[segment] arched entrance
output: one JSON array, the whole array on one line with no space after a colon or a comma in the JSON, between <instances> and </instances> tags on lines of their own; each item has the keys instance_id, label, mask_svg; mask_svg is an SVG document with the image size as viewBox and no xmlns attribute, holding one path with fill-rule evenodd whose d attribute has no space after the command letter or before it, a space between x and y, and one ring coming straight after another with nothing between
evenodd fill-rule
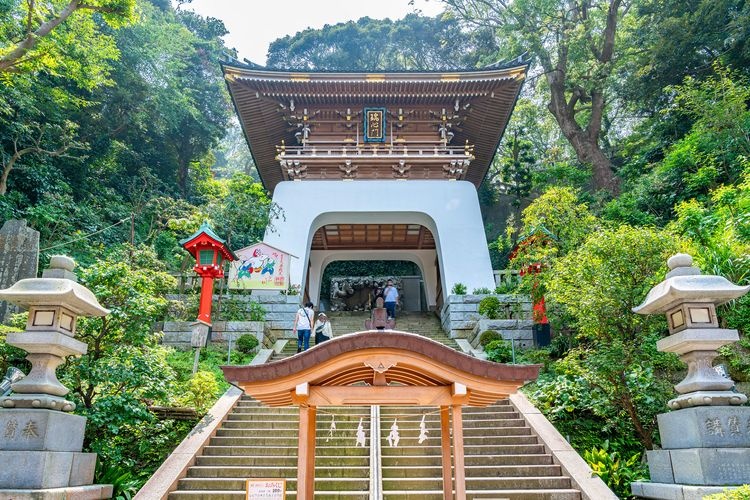
<instances>
[{"instance_id":1,"label":"arched entrance","mask_svg":"<svg viewBox=\"0 0 750 500\"><path fill-rule=\"evenodd\" d=\"M242 388L245 392L267 406L300 406L298 453L297 499L312 500L314 493L315 435L317 408L329 406L366 405L434 406L440 407L443 484L444 498L466 499L463 441L462 406L486 406L509 396L525 383L537 377L540 365L502 365L473 358L418 335L402 332L387 333L364 332L338 337L290 358L263 365L222 367L226 379ZM453 464L451 464L451 426Z\"/></svg>"},{"instance_id":2,"label":"arched entrance","mask_svg":"<svg viewBox=\"0 0 750 500\"><path fill-rule=\"evenodd\" d=\"M425 309L435 310L439 276L435 238L430 230L422 224L392 223L341 224L334 223L321 226L314 233L310 248L308 269L305 285L309 297L314 301L320 297L321 288L326 288L322 282L323 274L327 266L333 262L342 261L406 261L414 263L418 268L424 285Z\"/></svg>"}]
</instances>

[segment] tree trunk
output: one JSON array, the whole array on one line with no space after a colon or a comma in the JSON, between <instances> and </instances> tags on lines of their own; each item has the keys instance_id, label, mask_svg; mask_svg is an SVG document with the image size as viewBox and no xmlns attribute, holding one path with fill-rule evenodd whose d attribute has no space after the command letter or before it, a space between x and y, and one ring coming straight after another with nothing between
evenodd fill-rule
<instances>
[{"instance_id":1,"label":"tree trunk","mask_svg":"<svg viewBox=\"0 0 750 500\"><path fill-rule=\"evenodd\" d=\"M547 107L558 123L563 134L574 149L579 163L592 166L593 176L593 186L595 190L605 190L615 195L619 193L619 182L614 173L611 162L604 153L598 143L599 128L595 127L590 130L584 130L575 119L575 106L577 102L576 96L571 97L571 101L567 103L564 88L564 83L560 81L555 72L550 72L547 77L550 84L550 101ZM603 108L604 104L603 100L599 102L594 101L592 105ZM602 112L601 109L595 111Z\"/></svg>"}]
</instances>

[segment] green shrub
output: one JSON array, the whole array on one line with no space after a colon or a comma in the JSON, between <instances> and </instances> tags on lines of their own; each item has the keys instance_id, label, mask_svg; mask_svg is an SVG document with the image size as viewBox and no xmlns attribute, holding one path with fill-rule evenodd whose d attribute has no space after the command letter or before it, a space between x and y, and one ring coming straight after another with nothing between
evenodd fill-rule
<instances>
[{"instance_id":1,"label":"green shrub","mask_svg":"<svg viewBox=\"0 0 750 500\"><path fill-rule=\"evenodd\" d=\"M493 296L489 296L483 298L479 303L478 310L479 314L489 319L499 319L501 310L501 305L500 301L497 297Z\"/></svg>"},{"instance_id":2,"label":"green shrub","mask_svg":"<svg viewBox=\"0 0 750 500\"><path fill-rule=\"evenodd\" d=\"M594 448L583 453L583 457L592 469L593 473L601 478L620 499L634 498L630 490L630 483L646 478L646 466L641 462L641 453L635 453L626 460L622 459L617 451L609 452L609 442L605 440L603 448Z\"/></svg>"},{"instance_id":3,"label":"green shrub","mask_svg":"<svg viewBox=\"0 0 750 500\"><path fill-rule=\"evenodd\" d=\"M510 342L505 340L495 340L490 342L485 346L485 350L488 360L499 363L507 363L512 361L512 347Z\"/></svg>"},{"instance_id":4,"label":"green shrub","mask_svg":"<svg viewBox=\"0 0 750 500\"><path fill-rule=\"evenodd\" d=\"M465 295L467 294L467 290L466 286L462 283L455 283L451 289L451 293L454 295Z\"/></svg>"},{"instance_id":5,"label":"green shrub","mask_svg":"<svg viewBox=\"0 0 750 500\"><path fill-rule=\"evenodd\" d=\"M518 283L510 282L504 282L496 286L494 293L499 295L515 293L518 287Z\"/></svg>"},{"instance_id":6,"label":"green shrub","mask_svg":"<svg viewBox=\"0 0 750 500\"><path fill-rule=\"evenodd\" d=\"M480 288L475 288L472 293L472 294L477 295L488 295L492 293L492 290L486 287L482 287Z\"/></svg>"},{"instance_id":7,"label":"green shrub","mask_svg":"<svg viewBox=\"0 0 750 500\"><path fill-rule=\"evenodd\" d=\"M185 402L191 405L200 413L204 413L212 405L216 398L219 387L216 376L211 371L199 371L191 377L186 386Z\"/></svg>"},{"instance_id":8,"label":"green shrub","mask_svg":"<svg viewBox=\"0 0 750 500\"><path fill-rule=\"evenodd\" d=\"M265 321L266 315L266 311L260 303L253 301L249 303L248 313L247 317L249 321Z\"/></svg>"},{"instance_id":9,"label":"green shrub","mask_svg":"<svg viewBox=\"0 0 750 500\"><path fill-rule=\"evenodd\" d=\"M503 340L502 335L498 332L494 330L486 330L480 335L479 339L479 343L482 347L486 347L490 342L498 340Z\"/></svg>"},{"instance_id":10,"label":"green shrub","mask_svg":"<svg viewBox=\"0 0 750 500\"><path fill-rule=\"evenodd\" d=\"M131 500L140 488L146 481L138 478L135 474L126 468L117 464L104 462L100 460L96 463L95 480L96 484L109 484L113 485L112 500Z\"/></svg>"},{"instance_id":11,"label":"green shrub","mask_svg":"<svg viewBox=\"0 0 750 500\"><path fill-rule=\"evenodd\" d=\"M743 485L738 488L734 489L727 489L720 493L710 495L703 497L703 500L750 500L750 485Z\"/></svg>"},{"instance_id":12,"label":"green shrub","mask_svg":"<svg viewBox=\"0 0 750 500\"><path fill-rule=\"evenodd\" d=\"M548 348L540 348L538 349L530 349L519 352L517 358L518 362L532 364L543 364L543 371L547 372L552 361L551 356L551 350Z\"/></svg>"},{"instance_id":13,"label":"green shrub","mask_svg":"<svg viewBox=\"0 0 750 500\"><path fill-rule=\"evenodd\" d=\"M257 337L251 334L243 334L238 338L236 342L237 350L246 354L253 353L259 344Z\"/></svg>"}]
</instances>

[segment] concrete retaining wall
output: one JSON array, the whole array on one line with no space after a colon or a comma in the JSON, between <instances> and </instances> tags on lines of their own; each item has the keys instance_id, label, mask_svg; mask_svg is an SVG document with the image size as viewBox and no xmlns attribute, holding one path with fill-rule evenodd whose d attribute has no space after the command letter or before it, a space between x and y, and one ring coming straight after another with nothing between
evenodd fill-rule
<instances>
[{"instance_id":1,"label":"concrete retaining wall","mask_svg":"<svg viewBox=\"0 0 750 500\"><path fill-rule=\"evenodd\" d=\"M531 317L532 303L530 297L519 295L496 295L503 306L503 320L482 320L486 321L505 321L500 328L488 328L486 323L480 324L481 317L478 312L479 302L489 295L472 295L449 295L443 305L441 311L441 318L443 329L453 338L463 338L473 341L476 336L487 329L495 329L501 332L508 332L507 339L520 339L525 342L531 340Z\"/></svg>"}]
</instances>

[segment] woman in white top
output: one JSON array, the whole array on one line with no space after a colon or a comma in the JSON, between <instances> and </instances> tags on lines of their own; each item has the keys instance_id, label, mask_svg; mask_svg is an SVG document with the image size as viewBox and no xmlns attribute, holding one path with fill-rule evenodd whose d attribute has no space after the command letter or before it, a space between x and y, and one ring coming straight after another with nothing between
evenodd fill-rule
<instances>
[{"instance_id":1,"label":"woman in white top","mask_svg":"<svg viewBox=\"0 0 750 500\"><path fill-rule=\"evenodd\" d=\"M326 315L321 312L318 316L314 329L315 335L315 344L317 345L323 342L332 338L333 334L331 325Z\"/></svg>"},{"instance_id":2,"label":"woman in white top","mask_svg":"<svg viewBox=\"0 0 750 500\"><path fill-rule=\"evenodd\" d=\"M297 312L293 327L293 332L296 332L298 341L297 353L298 353L309 348L309 342L311 334L312 318L314 315L313 305L311 301L304 304L304 308L300 308Z\"/></svg>"}]
</instances>

